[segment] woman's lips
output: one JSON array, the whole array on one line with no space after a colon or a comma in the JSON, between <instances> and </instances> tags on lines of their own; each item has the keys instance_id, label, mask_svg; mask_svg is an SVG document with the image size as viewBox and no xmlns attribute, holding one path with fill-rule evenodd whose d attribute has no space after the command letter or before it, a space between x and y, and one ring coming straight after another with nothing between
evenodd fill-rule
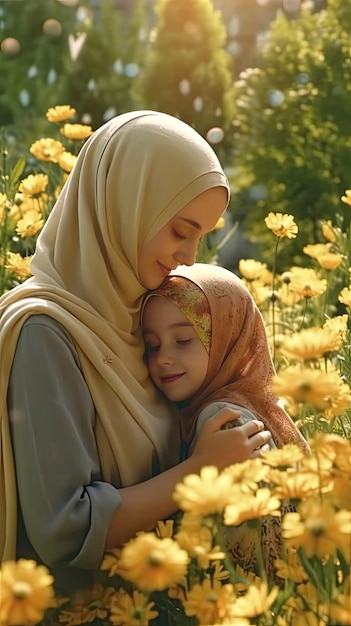
<instances>
[{"instance_id":1,"label":"woman's lips","mask_svg":"<svg viewBox=\"0 0 351 626\"><path fill-rule=\"evenodd\" d=\"M158 263L158 264L162 272L165 276L168 276L170 274L171 270L171 269L159 262Z\"/></svg>"}]
</instances>

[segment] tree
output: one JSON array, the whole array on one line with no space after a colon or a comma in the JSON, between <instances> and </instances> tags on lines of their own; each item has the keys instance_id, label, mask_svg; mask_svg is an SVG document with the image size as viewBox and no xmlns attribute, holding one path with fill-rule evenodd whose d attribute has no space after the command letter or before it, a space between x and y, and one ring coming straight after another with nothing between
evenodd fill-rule
<instances>
[{"instance_id":1,"label":"tree","mask_svg":"<svg viewBox=\"0 0 351 626\"><path fill-rule=\"evenodd\" d=\"M242 217L245 229L251 238L261 240L263 260L271 261L274 243L264 224L264 218L270 211L294 214L301 233L295 243L288 242L285 263L297 262L303 246L310 241L320 240L320 219L335 219L335 214L339 212L344 219L350 219L349 212L339 199L351 185L350 163L351 151L351 119L349 115L349 105L351 89L351 67L349 34L351 27L351 6L349 0L329 0L327 10L311 13L303 4L299 17L291 21L281 14L271 26L269 43L263 54L261 67L245 71L236 84L235 153L234 161L235 171L234 183L237 190L233 202L234 213ZM284 249L279 257L284 264Z\"/></svg>"},{"instance_id":2,"label":"tree","mask_svg":"<svg viewBox=\"0 0 351 626\"><path fill-rule=\"evenodd\" d=\"M96 128L113 116L134 109L134 103L131 93L131 87L139 71L143 56L142 50L145 45L142 36L145 28L144 7L143 0L139 0L130 18L126 20L120 12L116 10L113 0L102 0L99 6L99 12L94 22L85 29L86 39L77 60L67 62L64 84L62 86L60 98L67 103L76 108L78 118L87 120Z\"/></svg>"},{"instance_id":3,"label":"tree","mask_svg":"<svg viewBox=\"0 0 351 626\"><path fill-rule=\"evenodd\" d=\"M226 131L231 128L234 108L233 93L232 59L225 49L226 31L219 12L214 10L211 0L158 0L156 6L157 26L152 37L145 66L135 84L135 95L139 104L145 107L162 111L176 116L195 128L205 137L211 128L218 127Z\"/></svg>"},{"instance_id":4,"label":"tree","mask_svg":"<svg viewBox=\"0 0 351 626\"><path fill-rule=\"evenodd\" d=\"M2 4L2 27L0 61L1 66L0 77L0 113L2 110L0 125L13 124L13 132L18 136L20 132L27 133L33 137L37 130L36 121L42 118L47 108L56 104L59 79L68 52L67 35L75 30L76 12L71 6L67 6L54 0L36 0L36 2L21 2L9 0Z\"/></svg>"}]
</instances>

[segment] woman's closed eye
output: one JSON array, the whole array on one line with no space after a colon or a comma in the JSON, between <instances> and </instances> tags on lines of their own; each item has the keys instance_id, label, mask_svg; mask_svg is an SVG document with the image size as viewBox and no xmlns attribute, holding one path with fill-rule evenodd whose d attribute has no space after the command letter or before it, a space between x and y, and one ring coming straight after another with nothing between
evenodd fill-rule
<instances>
[{"instance_id":1,"label":"woman's closed eye","mask_svg":"<svg viewBox=\"0 0 351 626\"><path fill-rule=\"evenodd\" d=\"M173 228L172 231L173 235L178 239L184 240L188 237L182 233Z\"/></svg>"}]
</instances>

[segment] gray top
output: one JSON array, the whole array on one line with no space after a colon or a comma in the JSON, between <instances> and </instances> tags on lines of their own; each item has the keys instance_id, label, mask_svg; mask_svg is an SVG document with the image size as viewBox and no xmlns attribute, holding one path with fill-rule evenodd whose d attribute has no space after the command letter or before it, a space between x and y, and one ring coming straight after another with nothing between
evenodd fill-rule
<instances>
[{"instance_id":1,"label":"gray top","mask_svg":"<svg viewBox=\"0 0 351 626\"><path fill-rule=\"evenodd\" d=\"M247 409L233 403L221 401L214 402L206 406L201 412L198 418L194 439L191 444L191 449L192 449L198 436L207 420L218 412L224 408L231 408L240 411L240 416L234 420L228 422L225 426L225 428L230 428L240 426L250 421L259 419ZM268 442L270 448L277 448L271 436Z\"/></svg>"},{"instance_id":2,"label":"gray top","mask_svg":"<svg viewBox=\"0 0 351 626\"><path fill-rule=\"evenodd\" d=\"M8 399L8 405L20 506L18 528L18 557L34 558L42 561L50 567L68 565L85 569L99 567L103 554L106 535L112 517L120 502L120 495L116 488L102 480L94 432L95 411L89 391L81 371L78 356L72 341L60 324L46 315L33 315L26 321L20 335L11 372Z\"/></svg>"}]
</instances>

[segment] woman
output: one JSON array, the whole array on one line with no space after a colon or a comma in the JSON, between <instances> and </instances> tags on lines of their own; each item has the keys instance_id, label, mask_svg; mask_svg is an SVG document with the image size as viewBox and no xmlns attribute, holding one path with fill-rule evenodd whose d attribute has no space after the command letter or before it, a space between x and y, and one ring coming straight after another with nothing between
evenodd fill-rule
<instances>
[{"instance_id":1,"label":"woman","mask_svg":"<svg viewBox=\"0 0 351 626\"><path fill-rule=\"evenodd\" d=\"M158 397L142 359L143 343L140 327L140 307L145 291L159 287L165 277L180 264L191 265L195 260L197 245L201 237L212 229L229 204L229 185L213 150L192 128L170 116L148 110L120 115L100 128L85 144L39 238L31 266L33 277L1 298L0 355L2 453L0 550L4 560L26 555L51 567L99 568L104 551L121 545L138 531L152 528L156 521L170 516L177 510L172 495L175 484L205 464L221 467L255 454L256 447L264 445L270 436L258 421L224 433L220 427L233 416L229 409L217 414L203 430L190 458L180 463L180 437L169 405Z\"/></svg>"}]
</instances>

